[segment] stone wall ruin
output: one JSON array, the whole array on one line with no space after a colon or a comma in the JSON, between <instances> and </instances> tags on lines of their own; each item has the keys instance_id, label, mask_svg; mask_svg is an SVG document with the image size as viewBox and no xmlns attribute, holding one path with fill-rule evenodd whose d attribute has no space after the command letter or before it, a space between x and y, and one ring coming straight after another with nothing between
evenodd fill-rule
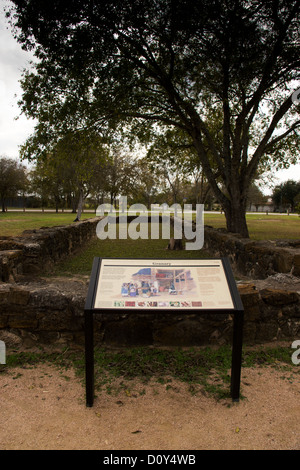
<instances>
[{"instance_id":1,"label":"stone wall ruin","mask_svg":"<svg viewBox=\"0 0 300 470\"><path fill-rule=\"evenodd\" d=\"M73 253L90 240L96 237L96 228L99 218L95 218L63 226L26 231L19 237L0 237L0 338L8 344L21 344L25 346L31 346L35 344L84 344L84 327L83 312L88 286L89 279L47 278L40 276L46 267L49 268L59 260ZM212 257L228 256L237 278L238 287L245 310L244 343L253 344L281 340L293 340L300 337L300 275L298 262L300 241L268 242L264 243L241 239L235 235L205 227L205 248L210 250ZM212 344L225 344L231 342L232 328L232 316L201 314L164 314L158 316L154 314L132 315L125 313L118 315L96 316L96 339L103 344L118 346L148 345L163 346L186 346ZM201 257L201 252L195 252L195 256Z\"/></svg>"}]
</instances>

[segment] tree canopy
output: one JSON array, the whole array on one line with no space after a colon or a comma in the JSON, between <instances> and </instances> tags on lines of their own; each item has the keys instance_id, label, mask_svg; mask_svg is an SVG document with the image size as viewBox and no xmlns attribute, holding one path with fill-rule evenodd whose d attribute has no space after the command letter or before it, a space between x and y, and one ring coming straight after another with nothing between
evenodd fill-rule
<instances>
[{"instance_id":1,"label":"tree canopy","mask_svg":"<svg viewBox=\"0 0 300 470\"><path fill-rule=\"evenodd\" d=\"M274 203L280 211L281 210L288 209L294 212L297 203L299 203L300 189L300 183L293 180L288 180L278 185L274 189L272 197Z\"/></svg>"},{"instance_id":2,"label":"tree canopy","mask_svg":"<svg viewBox=\"0 0 300 470\"><path fill-rule=\"evenodd\" d=\"M6 198L17 195L19 191L25 190L27 182L27 176L25 167L17 161L13 159L2 156L0 159L0 198L2 202L2 212L5 212L5 202Z\"/></svg>"},{"instance_id":3,"label":"tree canopy","mask_svg":"<svg viewBox=\"0 0 300 470\"><path fill-rule=\"evenodd\" d=\"M245 214L248 191L260 165L270 161L286 161L287 149L295 160L299 150L299 100L292 99L296 81L300 79L299 36L300 2L296 0L120 0L72 0L68 2L37 0L13 0L14 7L10 12L11 21L15 28L15 35L25 48L34 50L38 60L34 69L25 73L22 81L23 95L20 105L23 112L38 120L35 134L28 142L26 156L36 155L59 134L71 129L93 129L100 133L123 128L134 130L136 137L148 139L152 130L163 132L171 126L181 130L194 148L210 186L225 212L228 230L248 236Z\"/></svg>"}]
</instances>

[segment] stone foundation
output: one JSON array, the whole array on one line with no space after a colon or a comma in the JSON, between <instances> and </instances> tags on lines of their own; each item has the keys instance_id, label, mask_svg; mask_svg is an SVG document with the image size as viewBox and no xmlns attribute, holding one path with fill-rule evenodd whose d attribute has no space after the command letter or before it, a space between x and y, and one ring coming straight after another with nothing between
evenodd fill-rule
<instances>
[{"instance_id":1,"label":"stone foundation","mask_svg":"<svg viewBox=\"0 0 300 470\"><path fill-rule=\"evenodd\" d=\"M96 237L96 228L99 218L95 218L65 226L46 228L39 230L25 231L21 237L0 237L0 339L11 344L16 343L31 346L37 344L84 344L84 306L87 293L89 279L84 277L73 279L42 279L39 274L59 260L73 253L85 243ZM252 280L238 281L238 287L245 310L244 342L250 344L260 343L278 340L294 340L300 338L300 242L257 242L241 239L236 235L205 227L205 248L210 250L213 257L228 256L237 277L252 277ZM157 314L130 314L124 313L116 315L96 316L96 340L101 343L114 346L143 345L170 346L184 346L231 343L233 318L229 315L169 313ZM201 252L195 252L195 256L201 256Z\"/></svg>"},{"instance_id":2,"label":"stone foundation","mask_svg":"<svg viewBox=\"0 0 300 470\"><path fill-rule=\"evenodd\" d=\"M0 286L0 339L9 333L10 338L27 346L38 344L84 344L84 307L88 286L88 280L78 279L69 280L62 278L15 285L3 282ZM95 336L98 343L114 346L132 346L143 345L166 346L197 346L211 344L226 344L231 342L233 318L229 315L219 314L176 314L172 313L152 314L134 314L124 313L116 315L95 315ZM244 343L254 344L279 340L285 341L300 338L300 297L299 292L275 287L267 287L263 284L248 281L237 284L245 310Z\"/></svg>"},{"instance_id":3,"label":"stone foundation","mask_svg":"<svg viewBox=\"0 0 300 470\"><path fill-rule=\"evenodd\" d=\"M38 230L27 230L23 232L21 236L13 237L0 237L0 282L13 282L18 279L18 276L24 274L39 274L52 266L53 264L75 252L84 244L96 236L96 227L100 219L98 218L92 218L68 225L52 227L45 227Z\"/></svg>"},{"instance_id":4,"label":"stone foundation","mask_svg":"<svg viewBox=\"0 0 300 470\"><path fill-rule=\"evenodd\" d=\"M300 278L300 240L255 241L241 238L239 234L228 233L223 229L217 230L205 225L204 240L204 247L210 251L214 257L221 257L228 256L233 270L238 274L254 279L264 279L277 273L289 273Z\"/></svg>"}]
</instances>

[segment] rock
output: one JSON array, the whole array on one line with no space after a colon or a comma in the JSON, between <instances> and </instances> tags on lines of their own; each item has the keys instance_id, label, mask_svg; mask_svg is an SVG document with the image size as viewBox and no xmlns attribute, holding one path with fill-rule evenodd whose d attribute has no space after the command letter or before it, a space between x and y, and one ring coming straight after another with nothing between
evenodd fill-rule
<instances>
[{"instance_id":1,"label":"rock","mask_svg":"<svg viewBox=\"0 0 300 470\"><path fill-rule=\"evenodd\" d=\"M282 240L281 242L267 241L256 241L239 237L235 234L205 226L204 231L204 244L206 249L215 257L229 257L232 267L236 274L251 277L249 278L259 280L264 279L277 273L285 273L300 277L300 240Z\"/></svg>"},{"instance_id":2,"label":"rock","mask_svg":"<svg viewBox=\"0 0 300 470\"><path fill-rule=\"evenodd\" d=\"M6 347L13 348L18 346L22 343L22 339L17 335L9 331L5 330L0 330L0 340L5 342Z\"/></svg>"},{"instance_id":3,"label":"rock","mask_svg":"<svg viewBox=\"0 0 300 470\"><path fill-rule=\"evenodd\" d=\"M293 265L292 274L295 276L300 276L300 254L296 254L293 258Z\"/></svg>"},{"instance_id":4,"label":"rock","mask_svg":"<svg viewBox=\"0 0 300 470\"><path fill-rule=\"evenodd\" d=\"M12 286L10 289L9 297L8 301L12 304L19 305L27 305L28 302L30 297L30 292L24 288L23 288Z\"/></svg>"},{"instance_id":5,"label":"rock","mask_svg":"<svg viewBox=\"0 0 300 470\"><path fill-rule=\"evenodd\" d=\"M182 240L181 239L177 239L171 238L167 248L169 250L182 250L183 248Z\"/></svg>"},{"instance_id":6,"label":"rock","mask_svg":"<svg viewBox=\"0 0 300 470\"><path fill-rule=\"evenodd\" d=\"M265 303L276 306L277 305L286 305L294 303L297 303L299 300L299 295L295 292L277 289L267 288L266 288L262 290L261 289L260 294L262 299Z\"/></svg>"},{"instance_id":7,"label":"rock","mask_svg":"<svg viewBox=\"0 0 300 470\"><path fill-rule=\"evenodd\" d=\"M259 300L260 302L259 292L254 284L248 283L250 284L239 284L238 289L245 311L245 322L252 322L258 319L260 315Z\"/></svg>"},{"instance_id":8,"label":"rock","mask_svg":"<svg viewBox=\"0 0 300 470\"><path fill-rule=\"evenodd\" d=\"M88 219L64 226L51 227L47 227L37 230L25 230L21 236L0 238L0 282L17 281L19 274L39 274L43 273L55 263L71 254L86 242L96 237L96 228L100 217Z\"/></svg>"},{"instance_id":9,"label":"rock","mask_svg":"<svg viewBox=\"0 0 300 470\"><path fill-rule=\"evenodd\" d=\"M252 306L258 303L259 298L259 294L254 283L246 283L244 284L238 284L238 290L241 297L242 302L245 308L246 307Z\"/></svg>"}]
</instances>

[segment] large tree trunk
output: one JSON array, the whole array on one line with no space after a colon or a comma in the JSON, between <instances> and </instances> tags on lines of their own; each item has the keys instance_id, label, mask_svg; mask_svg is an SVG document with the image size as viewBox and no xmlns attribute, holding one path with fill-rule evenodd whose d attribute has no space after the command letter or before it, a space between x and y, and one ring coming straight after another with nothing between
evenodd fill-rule
<instances>
[{"instance_id":1,"label":"large tree trunk","mask_svg":"<svg viewBox=\"0 0 300 470\"><path fill-rule=\"evenodd\" d=\"M214 154L216 161L216 165L220 167L219 171L214 173L206 151L202 142L201 132L195 132L194 136L194 145L201 161L204 174L210 186L213 193L217 200L221 205L225 213L227 230L231 232L238 233L243 237L249 238L249 234L246 221L246 198L250 181L247 185L244 175L244 181L241 180L242 177L238 171L234 171L229 163L230 157L221 159L218 153L211 143L214 150ZM223 181L223 186L227 190L221 190L218 180L220 176Z\"/></svg>"},{"instance_id":2,"label":"large tree trunk","mask_svg":"<svg viewBox=\"0 0 300 470\"><path fill-rule=\"evenodd\" d=\"M239 201L228 201L228 204L224 205L224 209L226 220L226 226L228 231L240 234L243 238L249 238L249 234L246 219L246 211L243 203Z\"/></svg>"},{"instance_id":3,"label":"large tree trunk","mask_svg":"<svg viewBox=\"0 0 300 470\"><path fill-rule=\"evenodd\" d=\"M211 189L216 198L221 205L225 213L227 230L230 232L238 233L245 238L249 238L249 234L246 221L246 209L247 195L251 180L250 178L246 179L246 175L242 176L237 167L234 172L233 170L228 164L228 158L227 161L227 166L222 162L218 161L219 165L223 167L221 172L219 169L218 177L222 177L224 186L226 187L226 191L221 190L217 181L216 175L212 170L209 160L200 139L199 138L194 140L195 147L198 151L199 157L202 162L205 175L211 187Z\"/></svg>"},{"instance_id":4,"label":"large tree trunk","mask_svg":"<svg viewBox=\"0 0 300 470\"><path fill-rule=\"evenodd\" d=\"M228 198L225 198L225 204L223 203L224 212L225 212L227 230L231 232L237 233L245 238L249 238L249 234L246 220L247 190L242 192L239 183L234 182L227 188L228 194Z\"/></svg>"}]
</instances>

